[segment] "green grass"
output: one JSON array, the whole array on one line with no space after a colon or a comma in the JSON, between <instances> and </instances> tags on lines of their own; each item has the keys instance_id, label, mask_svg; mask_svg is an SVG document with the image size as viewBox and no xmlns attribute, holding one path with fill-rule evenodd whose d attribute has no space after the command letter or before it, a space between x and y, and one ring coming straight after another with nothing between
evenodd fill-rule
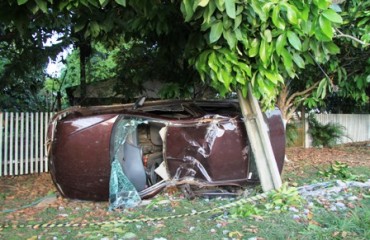
<instances>
[{"instance_id":1,"label":"green grass","mask_svg":"<svg viewBox=\"0 0 370 240\"><path fill-rule=\"evenodd\" d=\"M302 231L300 233L304 238L309 239L370 239L370 199L365 199L359 202L359 206L352 210L341 212L340 213L328 211L324 211L321 209L315 209L314 216L315 214L314 220L320 225L309 225Z\"/></svg>"},{"instance_id":2,"label":"green grass","mask_svg":"<svg viewBox=\"0 0 370 240\"><path fill-rule=\"evenodd\" d=\"M304 166L302 171L301 172L297 174L296 172L283 172L282 179L283 181L287 181L293 184L293 183L297 185L302 185L315 181L317 178L318 169L316 167L308 166Z\"/></svg>"},{"instance_id":3,"label":"green grass","mask_svg":"<svg viewBox=\"0 0 370 240\"><path fill-rule=\"evenodd\" d=\"M368 168L361 166L354 166L356 167L351 167L351 172L356 175L362 176L367 179L370 179L370 173L369 168Z\"/></svg>"},{"instance_id":4,"label":"green grass","mask_svg":"<svg viewBox=\"0 0 370 240\"><path fill-rule=\"evenodd\" d=\"M300 173L292 172L283 172L282 179L283 181L287 181L291 183L292 184L301 186L301 185L328 180L328 179L323 176L319 174L319 171L324 171L331 167L328 165L314 166L308 165L303 167L302 171ZM356 180L361 181L365 181L370 178L370 169L366 167L362 166L355 166L349 168L349 172L358 179L353 179Z\"/></svg>"},{"instance_id":5,"label":"green grass","mask_svg":"<svg viewBox=\"0 0 370 240\"><path fill-rule=\"evenodd\" d=\"M352 208L348 207L346 210L334 212L321 205L308 206L305 200L298 206L300 219L296 219L296 213L290 211L284 212L273 211L267 212L263 208L268 201L266 200L255 205L262 210L250 212L258 216L238 217L232 217L232 209L218 213L211 213L188 217L149 222L141 222L125 224L109 224L101 227L67 228L33 229L17 229L7 228L0 231L0 239L113 239L127 239L133 235L138 239L153 239L157 238L174 239L246 239L254 237L268 239L370 239L370 194L368 189L351 188L347 190L346 194L351 193L359 199L352 202ZM193 200L188 200L177 197L173 201L166 195L160 195L157 200L153 200L152 204L129 210L110 212L106 211L108 204L97 204L89 202L78 202L71 207L62 208L48 207L35 213L32 218L19 216L17 221L23 223L34 223L77 222L86 221L90 222L109 221L117 219L131 219L147 217L159 217L175 215L208 209L223 205L236 200L230 198L209 200L197 198ZM326 180L318 174L318 168L322 170L329 166L317 167L308 167L298 174L290 173L284 174L284 178L301 185ZM364 178L370 178L370 169L362 167L351 167L350 172L355 175L365 174ZM0 219L6 219L7 214L1 212ZM309 209L309 214L303 215L303 209ZM167 202L160 204L160 200L167 200Z\"/></svg>"},{"instance_id":6,"label":"green grass","mask_svg":"<svg viewBox=\"0 0 370 240\"><path fill-rule=\"evenodd\" d=\"M75 239L79 238L84 239L119 239L132 233L139 239L151 239L163 237L167 239L230 239L234 238L247 239L253 237L257 237L267 239L344 239L348 238L355 239L370 239L370 199L363 199L357 203L355 208L347 211L339 212L332 212L320 207L314 207L312 210L312 219L303 219L303 221L297 221L292 218L294 214L290 212L280 213L272 213L258 217L236 218L232 218L225 213L212 214L176 219L145 223L119 224L114 224L101 227L49 229L39 229L35 230L25 229L21 230L5 229L0 234L0 239L37 239L51 239L56 236L59 239ZM195 208L199 208L203 209L217 205L224 201L207 202L203 200L190 201L184 200L179 205L170 211L166 211L163 215L171 215L175 209L175 213L186 212ZM140 217L141 214L157 216L158 210L141 208L129 215L132 217ZM48 220L57 213L46 209L47 213L41 213ZM69 221L79 217L77 216L70 216Z\"/></svg>"}]
</instances>

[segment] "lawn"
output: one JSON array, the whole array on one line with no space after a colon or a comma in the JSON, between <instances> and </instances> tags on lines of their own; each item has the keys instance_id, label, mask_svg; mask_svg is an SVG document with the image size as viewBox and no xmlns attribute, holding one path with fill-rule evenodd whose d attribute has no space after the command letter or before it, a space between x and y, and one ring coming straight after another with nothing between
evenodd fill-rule
<instances>
[{"instance_id":1,"label":"lawn","mask_svg":"<svg viewBox=\"0 0 370 240\"><path fill-rule=\"evenodd\" d=\"M309 239L370 239L370 188L361 183L370 179L370 147L368 142L344 145L329 149L319 149L287 148L287 154L289 161L285 164L282 177L286 188L258 201L207 213L196 214L201 211L227 205L260 193L260 186L245 189L244 196L237 198L204 198L186 199L179 189L168 189L157 197L137 208L114 211L108 211L108 202L91 202L65 199L59 196L47 174L0 178L0 224L4 223L17 225L21 224L88 223L96 223L96 226L47 228L43 227L29 228L5 228L0 231L0 239L158 239ZM305 196L297 194L301 186L311 186L315 183L318 187ZM118 220L142 219L150 217L155 220L119 223ZM171 216L191 213L195 215L185 217L167 218ZM107 224L98 225L103 222Z\"/></svg>"}]
</instances>

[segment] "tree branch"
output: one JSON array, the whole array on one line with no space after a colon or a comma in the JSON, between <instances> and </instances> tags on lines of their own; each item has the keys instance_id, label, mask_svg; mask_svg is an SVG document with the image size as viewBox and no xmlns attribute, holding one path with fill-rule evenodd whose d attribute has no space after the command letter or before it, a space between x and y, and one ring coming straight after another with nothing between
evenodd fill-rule
<instances>
[{"instance_id":1,"label":"tree branch","mask_svg":"<svg viewBox=\"0 0 370 240\"><path fill-rule=\"evenodd\" d=\"M306 94L313 90L320 82L319 81L317 82L313 85L305 90L300 92L296 92L289 97L286 103L288 104L286 105L290 104L293 99L299 96L305 95Z\"/></svg>"},{"instance_id":2,"label":"tree branch","mask_svg":"<svg viewBox=\"0 0 370 240\"><path fill-rule=\"evenodd\" d=\"M287 115L287 119L286 119L288 123L292 117L298 106L292 106L288 111Z\"/></svg>"},{"instance_id":3,"label":"tree branch","mask_svg":"<svg viewBox=\"0 0 370 240\"><path fill-rule=\"evenodd\" d=\"M336 32L340 34L336 34L335 37L342 37L349 38L354 41L361 44L362 45L364 45L366 47L370 45L370 44L360 40L360 39L357 38L351 35L345 34L340 31L341 30L335 29Z\"/></svg>"}]
</instances>

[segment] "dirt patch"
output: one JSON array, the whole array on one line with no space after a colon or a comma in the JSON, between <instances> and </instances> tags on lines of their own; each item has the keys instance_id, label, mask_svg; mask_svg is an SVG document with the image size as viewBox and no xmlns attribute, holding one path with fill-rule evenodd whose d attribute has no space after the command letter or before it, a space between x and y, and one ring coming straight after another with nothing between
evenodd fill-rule
<instances>
[{"instance_id":1,"label":"dirt patch","mask_svg":"<svg viewBox=\"0 0 370 240\"><path fill-rule=\"evenodd\" d=\"M361 142L357 143L347 144L337 146L332 148L306 148L296 147L288 148L286 152L288 160L284 167L284 171L289 171L293 169L299 169L303 170L307 166L313 166L328 165L337 161L345 163L350 166L359 166L370 167L370 142Z\"/></svg>"},{"instance_id":2,"label":"dirt patch","mask_svg":"<svg viewBox=\"0 0 370 240\"><path fill-rule=\"evenodd\" d=\"M43 214L48 214L54 211L62 212L65 210L69 212L64 214L59 214L57 217L59 221L64 221L72 214L79 215L83 218L87 217L88 213L80 211L84 208L84 209L94 210L90 213L97 218L104 216L109 215L108 208L108 202L92 202L67 199L60 196L55 187L52 181L49 173L38 174L12 177L0 177L0 184L1 191L0 200L0 215L5 222L10 222L15 223L32 221L39 222L43 222L44 218Z\"/></svg>"}]
</instances>

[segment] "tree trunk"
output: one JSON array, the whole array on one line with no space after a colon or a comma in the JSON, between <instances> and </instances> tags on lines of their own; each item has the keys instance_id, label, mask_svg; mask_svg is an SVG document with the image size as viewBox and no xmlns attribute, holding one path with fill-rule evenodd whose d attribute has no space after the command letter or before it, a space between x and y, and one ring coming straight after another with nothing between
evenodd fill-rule
<instances>
[{"instance_id":1,"label":"tree trunk","mask_svg":"<svg viewBox=\"0 0 370 240\"><path fill-rule=\"evenodd\" d=\"M288 90L286 85L284 85L281 90L278 96L277 105L281 112L284 125L285 128L286 126L286 125L289 119L287 119L288 113L288 109L289 111L287 104Z\"/></svg>"},{"instance_id":2,"label":"tree trunk","mask_svg":"<svg viewBox=\"0 0 370 240\"><path fill-rule=\"evenodd\" d=\"M80 54L80 100L79 104L83 106L88 104L87 98L86 93L87 95L87 87L86 70L86 66L87 60L89 57L91 53L91 44L89 43L84 42L80 42L79 46Z\"/></svg>"},{"instance_id":3,"label":"tree trunk","mask_svg":"<svg viewBox=\"0 0 370 240\"><path fill-rule=\"evenodd\" d=\"M84 105L84 101L86 98L86 57L83 52L81 46L80 47L80 84L80 104L83 105Z\"/></svg>"}]
</instances>

